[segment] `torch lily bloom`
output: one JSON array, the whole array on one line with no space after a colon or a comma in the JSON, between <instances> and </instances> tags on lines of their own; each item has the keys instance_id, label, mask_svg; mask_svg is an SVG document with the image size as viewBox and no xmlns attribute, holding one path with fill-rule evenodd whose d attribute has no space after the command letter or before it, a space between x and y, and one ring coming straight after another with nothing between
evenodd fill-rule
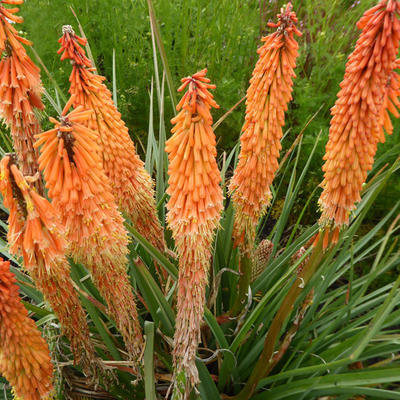
<instances>
[{"instance_id":1,"label":"torch lily bloom","mask_svg":"<svg viewBox=\"0 0 400 400\"><path fill-rule=\"evenodd\" d=\"M259 58L255 67L246 96L246 110L245 123L242 129L243 133L240 139L241 145L239 160L229 187L232 197L235 210L235 227L234 236L243 253L250 253L253 249L258 221L264 214L269 204L271 197L270 187L278 167L278 159L281 148L282 128L284 124L284 114L292 97L292 80L295 76L294 70L298 53L298 45L294 37L301 34L296 27L297 19L290 2L285 9L281 9L277 23L269 23L268 26L277 28L275 32L261 39L265 43L257 51Z\"/></svg>"},{"instance_id":2,"label":"torch lily bloom","mask_svg":"<svg viewBox=\"0 0 400 400\"><path fill-rule=\"evenodd\" d=\"M400 59L396 59L393 65L393 69L388 77L384 93L384 98L380 116L380 121L381 133L380 142L385 143L384 131L390 136L393 132L393 126L390 117L390 113L396 118L400 117L398 110L400 107L399 95L400 97L400 76L397 71L400 67Z\"/></svg>"},{"instance_id":3,"label":"torch lily bloom","mask_svg":"<svg viewBox=\"0 0 400 400\"><path fill-rule=\"evenodd\" d=\"M53 369L48 346L39 331L33 320L28 317L28 313L19 297L19 291L14 274L10 270L10 263L0 258L0 371L13 387L15 394L25 400L37 400L44 399L52 390Z\"/></svg>"},{"instance_id":4,"label":"torch lily bloom","mask_svg":"<svg viewBox=\"0 0 400 400\"><path fill-rule=\"evenodd\" d=\"M398 18L400 11L400 2L395 0L382 0L379 4L364 13L357 26L362 31L353 52L349 57L344 76L335 106L333 107L328 142L326 146L325 163L323 167L324 179L321 185L323 189L319 202L322 212L320 222L321 226L329 225L334 227L333 242L337 240L340 227L348 224L351 210L355 209L355 204L361 200L360 193L368 172L372 167L378 143L385 141L383 128L390 134L392 130L388 111L398 116L396 108L399 104L397 99L399 92L397 73L392 70L397 67L396 56L399 48L400 30L400 22Z\"/></svg>"},{"instance_id":5,"label":"torch lily bloom","mask_svg":"<svg viewBox=\"0 0 400 400\"><path fill-rule=\"evenodd\" d=\"M167 221L174 237L179 260L179 272L176 328L173 349L176 387L179 391L187 389L199 382L195 359L197 347L200 340L200 326L203 316L206 286L208 282L208 272L210 263L212 243L215 231L219 224L220 213L222 209L222 191L219 184L221 179L216 160L216 143L212 125L211 107L218 107L208 89L214 89L215 85L209 84L210 80L205 77L207 70L205 69L189 77L182 79L183 84L178 90L188 89L177 106L179 114L170 121L174 126L171 131L173 135L166 143L166 151L169 157L169 187L166 191L169 195ZM179 384L185 376L185 383L182 389Z\"/></svg>"},{"instance_id":6,"label":"torch lily bloom","mask_svg":"<svg viewBox=\"0 0 400 400\"><path fill-rule=\"evenodd\" d=\"M0 115L6 124L10 128L18 161L24 175L34 176L38 171L37 159L38 155L33 147L34 135L40 132L40 124L35 113L36 109L41 111L44 107L41 101L41 84L39 68L34 64L27 54L23 45L31 45L32 43L19 35L12 23L20 23L24 20L15 14L20 10L16 8L5 8L4 4L14 5L24 3L20 0L0 0L0 51L3 55L0 64ZM41 179L36 179L35 185L40 194L42 187Z\"/></svg>"},{"instance_id":7,"label":"torch lily bloom","mask_svg":"<svg viewBox=\"0 0 400 400\"><path fill-rule=\"evenodd\" d=\"M65 243L63 237L63 230L53 206L33 189L16 166L16 156L6 155L0 163L0 189L4 199L4 205L10 209L8 240L12 254L23 255L24 267L32 277L37 287L44 295L58 317L64 334L70 342L75 362L81 364L85 373L93 377L96 375L97 360L90 339L85 313L81 305L69 274L70 269L69 264L65 257Z\"/></svg>"},{"instance_id":8,"label":"torch lily bloom","mask_svg":"<svg viewBox=\"0 0 400 400\"><path fill-rule=\"evenodd\" d=\"M62 219L62 224L66 230L66 238L69 245L69 253L76 262L84 264L89 268L95 283L108 305L109 311L122 335L130 355L135 361L140 357L143 340L134 298L127 273L127 255L128 236L123 224L123 219L117 208L109 181L103 171L100 156L101 150L97 142L97 134L86 127L87 121L95 113L91 110L84 110L81 106L66 114L74 101L73 95L66 105L59 121L49 118L56 127L38 135L35 147L40 147L39 168L43 171L49 196L55 209Z\"/></svg>"},{"instance_id":9,"label":"torch lily bloom","mask_svg":"<svg viewBox=\"0 0 400 400\"><path fill-rule=\"evenodd\" d=\"M70 26L63 26L63 35L59 41L61 45L60 51L62 59L70 59L73 65L72 71L69 79L71 84L69 92L74 98L73 107L81 106L94 111L84 123L97 134L97 142L101 151L102 163L104 170L110 181L114 195L120 210L128 215L136 229L160 251L164 251L165 247L163 236L163 230L158 219L154 197L153 182L136 152L134 144L130 137L126 126L112 99L112 95L103 82L105 78L96 74L92 65L81 46L86 44L86 40L76 35Z\"/></svg>"}]
</instances>

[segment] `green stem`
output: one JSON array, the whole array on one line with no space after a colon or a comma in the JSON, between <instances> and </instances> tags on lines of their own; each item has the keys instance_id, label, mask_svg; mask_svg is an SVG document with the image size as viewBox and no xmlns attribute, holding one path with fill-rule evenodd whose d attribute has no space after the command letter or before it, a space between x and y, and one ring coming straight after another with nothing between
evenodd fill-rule
<instances>
[{"instance_id":1,"label":"green stem","mask_svg":"<svg viewBox=\"0 0 400 400\"><path fill-rule=\"evenodd\" d=\"M321 231L320 239L313 251L308 262L298 274L296 279L283 301L279 309L272 322L265 339L263 350L246 384L240 393L233 397L234 400L243 400L250 399L256 389L258 382L269 374L273 366L273 354L276 342L279 338L280 331L285 321L292 311L296 300L309 281L320 264L323 257L322 240L323 234Z\"/></svg>"},{"instance_id":2,"label":"green stem","mask_svg":"<svg viewBox=\"0 0 400 400\"><path fill-rule=\"evenodd\" d=\"M176 106L177 102L176 97L172 76L163 42L161 38L161 32L160 27L158 21L156 17L154 6L152 0L147 0L149 11L150 20L153 27L155 37L160 55L163 66L166 73L168 87L170 95L174 114L176 113Z\"/></svg>"},{"instance_id":3,"label":"green stem","mask_svg":"<svg viewBox=\"0 0 400 400\"><path fill-rule=\"evenodd\" d=\"M238 283L238 294L232 307L230 313L231 316L236 316L240 314L243 309L245 304L249 286L250 286L251 279L252 263L251 258L247 252L244 254L240 255L239 265L240 271L240 275Z\"/></svg>"}]
</instances>

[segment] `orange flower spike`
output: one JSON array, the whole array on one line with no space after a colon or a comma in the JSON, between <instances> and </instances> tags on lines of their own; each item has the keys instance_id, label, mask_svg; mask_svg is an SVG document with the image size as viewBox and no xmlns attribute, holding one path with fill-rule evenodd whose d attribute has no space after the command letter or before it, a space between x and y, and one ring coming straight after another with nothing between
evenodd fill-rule
<instances>
[{"instance_id":1,"label":"orange flower spike","mask_svg":"<svg viewBox=\"0 0 400 400\"><path fill-rule=\"evenodd\" d=\"M154 198L153 182L136 152L134 144L129 135L128 130L113 102L111 93L103 82L105 78L96 74L85 54L84 50L80 46L86 44L85 40L76 35L70 26L64 26L63 35L60 39L62 58L72 59L73 68L70 77L70 94L75 96L73 107L82 106L95 112L86 120L85 125L98 134L97 141L101 149L102 162L104 170L110 181L115 198L121 211L128 215L136 229L148 240L161 251L165 250L163 230L157 216L156 205Z\"/></svg>"},{"instance_id":2,"label":"orange flower spike","mask_svg":"<svg viewBox=\"0 0 400 400\"><path fill-rule=\"evenodd\" d=\"M43 171L49 195L56 210L62 219L62 224L66 229L66 238L69 244L68 251L75 261L86 265L91 272L94 282L108 305L109 311L114 319L123 337L129 353L132 359L138 360L143 344L143 339L134 297L127 273L127 255L128 236L123 224L123 219L117 208L108 179L104 174L100 157L101 149L96 141L97 137L96 133L87 128L88 120L95 113L80 106L68 113L65 107L60 121L52 119L55 128L37 135L37 147L41 146L40 167Z\"/></svg>"},{"instance_id":3,"label":"orange flower spike","mask_svg":"<svg viewBox=\"0 0 400 400\"><path fill-rule=\"evenodd\" d=\"M34 64L27 54L24 45L33 45L27 40L19 36L12 23L19 23L23 22L22 18L15 15L19 8L6 8L3 4L22 4L22 1L2 0L0 4L0 52L4 54L0 62L0 104L0 115L11 131L15 150L24 175L34 176L38 172L37 158L38 154L33 147L33 136L40 132L40 124L34 112L36 108L40 110L44 108L41 98L42 91L39 68ZM37 190L42 193L42 181L38 178L35 183Z\"/></svg>"},{"instance_id":4,"label":"orange flower spike","mask_svg":"<svg viewBox=\"0 0 400 400\"><path fill-rule=\"evenodd\" d=\"M69 265L64 255L65 251L65 243L62 236L63 229L59 222L55 211L50 203L32 189L15 164L15 157L7 156L2 159L0 166L1 181L0 188L5 200L3 204L10 209L8 240L11 246L11 253L23 256L25 269L29 272L38 288L49 302L60 321L63 332L70 341L75 361L81 364L85 373L92 376L98 372L94 369L98 365L95 355L94 349L90 341L86 317L70 277Z\"/></svg>"},{"instance_id":5,"label":"orange flower spike","mask_svg":"<svg viewBox=\"0 0 400 400\"><path fill-rule=\"evenodd\" d=\"M278 165L279 153L281 149L282 128L284 124L284 114L288 107L288 103L292 98L292 80L295 76L294 70L298 53L298 45L295 39L295 35L300 36L301 34L296 27L297 19L290 2L285 9L281 9L277 23L269 23L268 26L277 28L275 32L263 38L264 45L257 50L259 58L255 67L246 96L246 110L245 123L242 129L241 146L238 163L229 187L235 210L235 225L234 234L236 243L241 245L242 252L252 251L254 243L258 221L264 214L269 204L271 197L270 187L273 181Z\"/></svg>"},{"instance_id":6,"label":"orange flower spike","mask_svg":"<svg viewBox=\"0 0 400 400\"><path fill-rule=\"evenodd\" d=\"M337 229L349 223L349 213L355 208L355 204L361 200L360 193L368 172L372 167L378 143L385 141L383 129L390 135L392 128L388 112L398 116L399 77L393 69L398 67L396 56L399 48L400 30L400 2L395 0L382 0L378 5L365 12L357 25L362 31L352 54L349 56L344 77L335 105L332 109L332 116L323 169L325 178L322 183L323 191L319 200L322 211L320 222L321 226L333 224Z\"/></svg>"},{"instance_id":7,"label":"orange flower spike","mask_svg":"<svg viewBox=\"0 0 400 400\"><path fill-rule=\"evenodd\" d=\"M0 258L0 374L4 376L12 386L17 396L25 400L37 400L44 399L52 391L53 367L50 357L49 349L33 320L28 317L28 312L24 307L19 297L19 291L14 274L10 270L10 263Z\"/></svg>"},{"instance_id":8,"label":"orange flower spike","mask_svg":"<svg viewBox=\"0 0 400 400\"><path fill-rule=\"evenodd\" d=\"M382 109L381 110L380 122L381 130L381 136L380 141L383 143L385 140L384 131L390 136L393 132L393 126L390 117L391 113L395 118L399 118L400 116L398 109L400 107L400 103L399 99L400 95L400 74L395 70L400 68L400 59L397 59L393 65L394 69L390 74L387 81Z\"/></svg>"},{"instance_id":9,"label":"orange flower spike","mask_svg":"<svg viewBox=\"0 0 400 400\"><path fill-rule=\"evenodd\" d=\"M169 187L166 191L169 195L167 221L173 235L179 257L179 272L176 329L174 339L174 359L176 382L180 382L179 376L183 374L188 378L187 389L199 382L195 359L197 347L200 340L200 327L203 316L205 292L208 281L208 273L215 230L219 225L223 196L219 183L221 179L216 160L216 144L212 126L211 107L219 108L208 90L216 87L205 77L207 70L205 69L192 76L182 79L183 83L179 90L187 89L177 107L178 115L170 121L175 125L171 131L174 135L165 143L169 159Z\"/></svg>"}]
</instances>

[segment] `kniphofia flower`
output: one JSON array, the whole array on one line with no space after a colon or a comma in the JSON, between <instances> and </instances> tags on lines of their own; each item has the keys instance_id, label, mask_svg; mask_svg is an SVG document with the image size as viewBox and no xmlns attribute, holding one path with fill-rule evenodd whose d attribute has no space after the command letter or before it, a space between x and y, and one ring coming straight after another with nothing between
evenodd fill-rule
<instances>
[{"instance_id":1,"label":"kniphofia flower","mask_svg":"<svg viewBox=\"0 0 400 400\"><path fill-rule=\"evenodd\" d=\"M245 122L240 140L241 146L238 163L229 187L232 197L235 210L235 227L234 234L236 243L240 244L242 252L250 252L253 248L257 225L260 217L265 213L271 198L271 185L278 167L278 159L281 148L282 128L284 124L284 114L288 107L288 103L292 98L292 80L295 76L294 70L298 53L298 44L295 39L294 35L302 35L296 27L297 19L290 2L285 9L281 9L277 23L269 23L268 26L277 28L274 33L262 38L264 45L257 50L259 57L252 75L246 97L246 111Z\"/></svg>"},{"instance_id":2,"label":"kniphofia flower","mask_svg":"<svg viewBox=\"0 0 400 400\"><path fill-rule=\"evenodd\" d=\"M385 140L384 131L390 136L393 132L393 126L391 121L390 114L399 119L400 115L398 109L400 106L399 95L400 97L400 75L396 70L400 69L400 59L396 59L394 63L393 68L388 78L384 94L384 99L380 117L381 136L380 140L383 144Z\"/></svg>"},{"instance_id":3,"label":"kniphofia flower","mask_svg":"<svg viewBox=\"0 0 400 400\"><path fill-rule=\"evenodd\" d=\"M323 167L324 179L321 185L323 189L319 202L322 210L321 225L334 225L333 241L337 240L340 227L349 223L350 212L361 199L360 193L368 172L372 167L378 143L385 140L383 129L391 134L392 128L388 111L398 116L396 108L399 104L397 98L399 93L398 74L393 70L397 67L396 56L398 51L400 35L400 22L398 18L400 11L400 3L395 0L382 0L378 5L365 12L356 26L362 31L353 52L349 57L338 97L332 112L328 142L326 146L325 163Z\"/></svg>"},{"instance_id":4,"label":"kniphofia flower","mask_svg":"<svg viewBox=\"0 0 400 400\"><path fill-rule=\"evenodd\" d=\"M33 147L34 135L40 132L40 124L35 112L44 108L41 99L41 84L39 68L35 65L27 54L24 45L30 46L32 43L19 35L13 24L23 22L22 18L16 15L18 8L5 8L4 4L14 5L23 3L23 0L0 0L0 52L3 56L0 62L0 115L11 131L15 150L18 157L18 162L24 175L34 176L38 171L37 159L38 153ZM34 183L40 194L42 188L41 179L37 179Z\"/></svg>"},{"instance_id":5,"label":"kniphofia flower","mask_svg":"<svg viewBox=\"0 0 400 400\"><path fill-rule=\"evenodd\" d=\"M86 40L76 35L70 26L63 26L63 35L59 41L61 45L60 51L62 59L70 59L73 66L69 80L71 84L69 92L74 96L73 107L81 106L94 111L84 124L97 133L97 141L101 151L102 162L104 170L110 181L114 195L120 210L128 215L136 229L159 250L164 251L165 247L162 228L158 219L154 197L153 182L136 152L134 144L130 137L126 126L112 99L112 95L104 83L105 77L97 75L95 71L81 46L85 44Z\"/></svg>"},{"instance_id":6,"label":"kniphofia flower","mask_svg":"<svg viewBox=\"0 0 400 400\"><path fill-rule=\"evenodd\" d=\"M75 97L71 97L64 109L60 121L50 118L55 127L38 135L35 147L40 147L39 168L43 170L49 197L53 199L52 204L61 217L63 225L66 229L66 238L69 244L69 253L75 261L84 264L89 268L94 282L108 305L108 309L123 337L129 353L133 359L138 359L143 341L134 297L127 273L127 255L128 236L123 224L123 219L117 207L108 178L104 174L100 157L101 150L96 141L98 136L85 125L95 112L78 107L66 115Z\"/></svg>"},{"instance_id":7,"label":"kniphofia flower","mask_svg":"<svg viewBox=\"0 0 400 400\"><path fill-rule=\"evenodd\" d=\"M216 87L205 77L207 70L205 69L189 77L182 79L183 84L178 90L188 89L177 106L179 114L170 121L175 125L171 131L174 135L166 142L166 150L169 156L169 187L166 191L169 195L167 221L173 235L179 259L179 273L176 327L173 350L176 380L183 374L188 378L187 386L198 384L198 373L195 364L195 356L200 337L200 326L203 316L205 296L214 233L219 223L223 196L219 184L221 179L216 160L216 142L212 127L211 107L218 107L208 90Z\"/></svg>"},{"instance_id":8,"label":"kniphofia flower","mask_svg":"<svg viewBox=\"0 0 400 400\"><path fill-rule=\"evenodd\" d=\"M16 166L16 157L8 155L2 159L0 166L0 189L3 196L5 206L10 209L8 239L11 253L23 256L24 266L33 279L38 289L42 292L56 314L61 324L62 331L70 342L75 362L81 364L85 373L94 377L97 373L96 369L97 363L93 346L90 341L86 316L73 285L70 275L70 266L64 255L66 246L63 236L63 229L53 206L33 189Z\"/></svg>"},{"instance_id":9,"label":"kniphofia flower","mask_svg":"<svg viewBox=\"0 0 400 400\"><path fill-rule=\"evenodd\" d=\"M42 337L34 321L28 317L28 313L19 297L19 291L14 274L10 270L10 263L0 258L0 374L4 376L12 386L17 396L25 400L40 400L45 398L52 390L53 367L51 361L48 345Z\"/></svg>"}]
</instances>

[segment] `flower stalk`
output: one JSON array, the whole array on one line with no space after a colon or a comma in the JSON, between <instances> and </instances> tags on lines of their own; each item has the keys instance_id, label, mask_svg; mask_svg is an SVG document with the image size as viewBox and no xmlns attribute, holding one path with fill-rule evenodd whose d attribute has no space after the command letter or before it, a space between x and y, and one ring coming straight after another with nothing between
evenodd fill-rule
<instances>
[{"instance_id":1,"label":"flower stalk","mask_svg":"<svg viewBox=\"0 0 400 400\"><path fill-rule=\"evenodd\" d=\"M295 75L294 70L298 53L298 44L295 39L295 35L301 36L301 32L296 28L297 18L290 1L286 7L281 9L277 23L268 23L269 27L276 28L275 32L261 39L264 43L257 51L259 57L252 75L246 97L246 111L245 122L240 139L241 147L238 163L229 187L235 212L234 231L234 239L240 250L239 261L240 277L238 283L238 295L230 311L230 315L237 316L242 310L247 296L252 274L252 262L256 233L257 224L266 211L271 199L271 192L270 188L279 165L278 160L281 148L282 128L284 124L284 114L292 97L293 79Z\"/></svg>"},{"instance_id":2,"label":"flower stalk","mask_svg":"<svg viewBox=\"0 0 400 400\"><path fill-rule=\"evenodd\" d=\"M399 105L398 97L399 93L398 76L394 70L399 66L396 57L399 48L400 32L400 2L393 0L381 0L378 5L366 11L357 24L361 32L353 53L349 56L344 77L335 105L332 109L332 117L323 168L324 179L321 185L323 189L319 202L322 211L320 226L334 231L333 242L338 241L339 231L343 226L348 225L350 213L361 199L361 190L372 167L378 143L385 141L384 130L390 135L393 129L388 112L398 117L398 113L396 109Z\"/></svg>"},{"instance_id":3,"label":"flower stalk","mask_svg":"<svg viewBox=\"0 0 400 400\"><path fill-rule=\"evenodd\" d=\"M200 327L204 312L205 292L208 281L208 272L210 264L212 242L219 223L223 197L220 185L221 178L216 161L216 143L212 125L211 107L218 107L208 89L214 89L216 85L211 85L204 69L191 76L181 79L183 83L178 91L188 89L177 106L178 115L170 121L174 126L171 131L174 135L165 143L169 159L169 187L166 192L171 196L166 206L168 210L167 219L168 225L172 232L179 258L179 271L176 328L174 338L173 356L174 360L174 399L187 398L193 386L199 383L198 373L195 361L197 347L200 340Z\"/></svg>"},{"instance_id":4,"label":"flower stalk","mask_svg":"<svg viewBox=\"0 0 400 400\"><path fill-rule=\"evenodd\" d=\"M274 357L274 351L283 325L292 312L296 301L305 288L319 266L325 255L322 244L323 239L320 237L312 251L311 256L303 267L297 270L295 280L282 302L269 328L264 342L264 346L261 354L251 374L244 387L239 394L233 397L234 400L241 400L250 399L256 388L259 381L270 373L277 361Z\"/></svg>"}]
</instances>

